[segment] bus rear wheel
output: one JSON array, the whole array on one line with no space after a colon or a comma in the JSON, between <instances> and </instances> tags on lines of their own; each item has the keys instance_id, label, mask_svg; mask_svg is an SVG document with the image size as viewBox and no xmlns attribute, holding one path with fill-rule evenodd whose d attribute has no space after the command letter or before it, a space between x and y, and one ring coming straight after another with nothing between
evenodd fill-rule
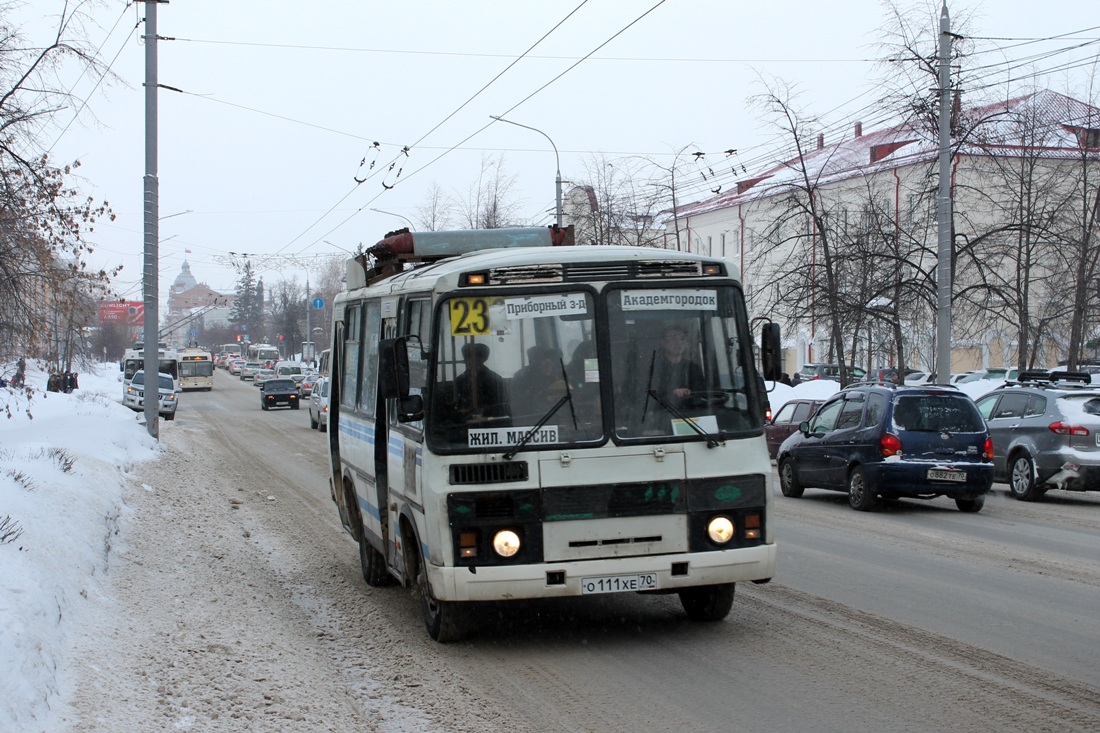
<instances>
[{"instance_id":1,"label":"bus rear wheel","mask_svg":"<svg viewBox=\"0 0 1100 733\"><path fill-rule=\"evenodd\" d=\"M425 561L421 552L417 551L414 556L416 560L416 582L420 598L420 604L426 627L431 638L439 643L448 643L461 640L466 633L463 610L458 603L437 600L432 592Z\"/></svg>"},{"instance_id":2,"label":"bus rear wheel","mask_svg":"<svg viewBox=\"0 0 1100 733\"><path fill-rule=\"evenodd\" d=\"M383 555L371 545L364 531L361 531L358 543L363 577L368 586L375 587L380 587L388 584L389 576Z\"/></svg>"},{"instance_id":3,"label":"bus rear wheel","mask_svg":"<svg viewBox=\"0 0 1100 733\"><path fill-rule=\"evenodd\" d=\"M720 621L726 618L731 610L735 591L735 583L681 589L678 593L682 605L689 618L695 621Z\"/></svg>"}]
</instances>

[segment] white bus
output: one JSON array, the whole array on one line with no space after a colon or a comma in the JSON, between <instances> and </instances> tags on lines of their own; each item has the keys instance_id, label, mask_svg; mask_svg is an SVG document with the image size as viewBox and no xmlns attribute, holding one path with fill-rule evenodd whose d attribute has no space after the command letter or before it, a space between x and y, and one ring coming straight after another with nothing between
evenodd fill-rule
<instances>
[{"instance_id":1,"label":"white bus","mask_svg":"<svg viewBox=\"0 0 1100 733\"><path fill-rule=\"evenodd\" d=\"M235 358L240 358L242 354L242 347L240 342L232 342L221 345L219 353L226 354L231 354Z\"/></svg>"},{"instance_id":2,"label":"white bus","mask_svg":"<svg viewBox=\"0 0 1100 733\"><path fill-rule=\"evenodd\" d=\"M475 602L624 592L677 593L689 618L716 621L729 614L737 581L768 582L776 568L771 469L763 432L766 397L756 365L742 291L722 260L660 249L570 246L571 228L394 233L348 264L347 290L335 299L331 365L330 422L331 491L344 528L358 541L364 579L374 587L393 579L418 589L429 636L441 642L462 638ZM770 378L777 377L778 330L769 324L763 349Z\"/></svg>"},{"instance_id":3,"label":"white bus","mask_svg":"<svg viewBox=\"0 0 1100 733\"><path fill-rule=\"evenodd\" d=\"M267 344L250 344L247 349L247 356L249 361L264 363L270 362L273 363L278 361L281 357L280 353L277 347Z\"/></svg>"},{"instance_id":4,"label":"white bus","mask_svg":"<svg viewBox=\"0 0 1100 733\"><path fill-rule=\"evenodd\" d=\"M193 347L186 347L178 352L178 363L179 386L184 390L212 390L214 364L212 355L204 349Z\"/></svg>"},{"instance_id":5,"label":"white bus","mask_svg":"<svg viewBox=\"0 0 1100 733\"><path fill-rule=\"evenodd\" d=\"M123 372L123 381L128 382L138 370L144 369L144 346L142 342L134 343L134 348L126 350L119 369ZM159 372L170 374L178 386L179 375L178 362L178 355L175 350L168 348L167 343L161 342L158 346L158 352Z\"/></svg>"}]
</instances>

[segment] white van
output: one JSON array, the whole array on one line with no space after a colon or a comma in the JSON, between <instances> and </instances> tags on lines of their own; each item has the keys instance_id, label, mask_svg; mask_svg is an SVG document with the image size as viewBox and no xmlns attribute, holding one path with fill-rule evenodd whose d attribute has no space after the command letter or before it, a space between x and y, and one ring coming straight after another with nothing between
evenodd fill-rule
<instances>
[{"instance_id":1,"label":"white van","mask_svg":"<svg viewBox=\"0 0 1100 733\"><path fill-rule=\"evenodd\" d=\"M291 379L295 382L296 386L300 386L305 377L306 369L300 362L286 361L276 362L274 369L274 378L287 378Z\"/></svg>"}]
</instances>

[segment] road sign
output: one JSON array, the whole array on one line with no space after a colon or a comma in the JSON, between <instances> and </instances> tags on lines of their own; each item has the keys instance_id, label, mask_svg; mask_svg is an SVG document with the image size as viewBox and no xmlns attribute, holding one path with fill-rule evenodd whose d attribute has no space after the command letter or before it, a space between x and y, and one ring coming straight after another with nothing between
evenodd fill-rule
<instances>
[{"instance_id":1,"label":"road sign","mask_svg":"<svg viewBox=\"0 0 1100 733\"><path fill-rule=\"evenodd\" d=\"M324 306L324 302L322 298L314 298L312 301L312 305L314 309L322 309Z\"/></svg>"}]
</instances>

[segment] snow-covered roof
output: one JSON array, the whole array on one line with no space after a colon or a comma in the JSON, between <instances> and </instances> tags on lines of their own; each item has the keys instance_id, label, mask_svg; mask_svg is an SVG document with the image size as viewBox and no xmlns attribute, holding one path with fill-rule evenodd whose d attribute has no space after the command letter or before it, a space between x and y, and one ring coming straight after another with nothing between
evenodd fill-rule
<instances>
[{"instance_id":1,"label":"snow-covered roof","mask_svg":"<svg viewBox=\"0 0 1100 733\"><path fill-rule=\"evenodd\" d=\"M963 109L960 113L964 129L974 126L974 133L956 145L960 153L970 155L1015 155L1026 151L1048 157L1072 157L1081 155L1081 144L1100 149L1100 109L1050 90L1041 90L1000 102ZM820 145L802 152L801 160L811 181L819 185L934 160L940 150L933 130L922 126L918 120L911 120L870 133L861 133L859 124L855 136L830 145ZM698 215L775 195L788 186L801 185L802 173L797 156L750 174L729 191L678 208L678 217Z\"/></svg>"}]
</instances>

